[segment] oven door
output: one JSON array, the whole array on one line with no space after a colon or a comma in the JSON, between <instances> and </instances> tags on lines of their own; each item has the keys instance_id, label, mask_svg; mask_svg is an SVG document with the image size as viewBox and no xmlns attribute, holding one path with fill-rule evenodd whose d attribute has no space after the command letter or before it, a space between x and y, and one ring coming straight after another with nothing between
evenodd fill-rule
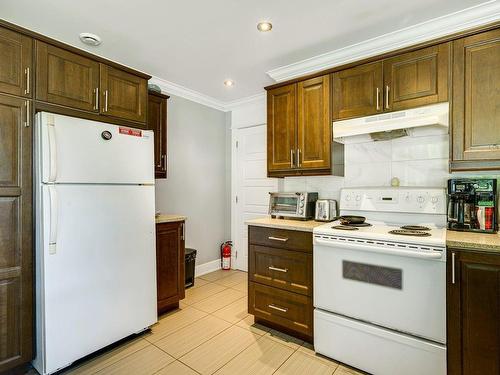
<instances>
[{"instance_id":1,"label":"oven door","mask_svg":"<svg viewBox=\"0 0 500 375\"><path fill-rule=\"evenodd\" d=\"M446 343L445 315L446 303L446 272L445 251L429 253L407 252L354 242L330 243L325 237L316 235L314 241L314 306L320 309L428 339L441 343Z\"/></svg>"},{"instance_id":2,"label":"oven door","mask_svg":"<svg viewBox=\"0 0 500 375\"><path fill-rule=\"evenodd\" d=\"M303 216L298 214L298 210L300 199L300 195L295 193L271 193L270 197L269 214L274 215L292 217Z\"/></svg>"}]
</instances>

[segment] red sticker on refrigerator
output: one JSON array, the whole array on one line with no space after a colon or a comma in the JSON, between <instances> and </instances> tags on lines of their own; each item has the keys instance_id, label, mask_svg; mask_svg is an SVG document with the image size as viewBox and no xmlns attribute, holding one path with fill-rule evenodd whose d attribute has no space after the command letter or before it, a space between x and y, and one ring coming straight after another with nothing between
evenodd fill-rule
<instances>
[{"instance_id":1,"label":"red sticker on refrigerator","mask_svg":"<svg viewBox=\"0 0 500 375\"><path fill-rule=\"evenodd\" d=\"M119 127L119 133L121 134L133 136L140 137L142 137L142 131L137 129L128 128L124 127Z\"/></svg>"}]
</instances>

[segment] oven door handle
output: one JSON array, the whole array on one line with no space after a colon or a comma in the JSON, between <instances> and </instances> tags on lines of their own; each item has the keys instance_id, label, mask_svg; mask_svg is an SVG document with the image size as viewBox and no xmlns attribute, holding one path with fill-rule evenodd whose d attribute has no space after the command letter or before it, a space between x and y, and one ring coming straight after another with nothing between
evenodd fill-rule
<instances>
[{"instance_id":1,"label":"oven door handle","mask_svg":"<svg viewBox=\"0 0 500 375\"><path fill-rule=\"evenodd\" d=\"M432 252L422 252L403 249L398 250L385 248L375 247L365 245L349 243L334 244L330 242L315 238L314 240L316 244L325 245L325 246L334 247L338 245L348 249L352 249L369 252L393 255L416 258L427 259L440 259L443 257L443 253L434 251Z\"/></svg>"}]
</instances>

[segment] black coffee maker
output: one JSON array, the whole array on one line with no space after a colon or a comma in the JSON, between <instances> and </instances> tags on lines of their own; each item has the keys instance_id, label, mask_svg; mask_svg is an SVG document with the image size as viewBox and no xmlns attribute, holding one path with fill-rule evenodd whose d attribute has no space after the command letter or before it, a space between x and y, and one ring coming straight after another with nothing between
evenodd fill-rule
<instances>
[{"instance_id":1,"label":"black coffee maker","mask_svg":"<svg viewBox=\"0 0 500 375\"><path fill-rule=\"evenodd\" d=\"M496 179L450 179L448 182L448 230L467 231L493 233L497 232L497 183Z\"/></svg>"}]
</instances>

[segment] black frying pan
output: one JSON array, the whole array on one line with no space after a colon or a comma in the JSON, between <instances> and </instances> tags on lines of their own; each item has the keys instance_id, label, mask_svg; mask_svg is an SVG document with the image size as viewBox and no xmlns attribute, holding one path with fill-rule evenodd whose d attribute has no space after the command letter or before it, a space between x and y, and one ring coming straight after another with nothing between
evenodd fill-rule
<instances>
[{"instance_id":1,"label":"black frying pan","mask_svg":"<svg viewBox=\"0 0 500 375\"><path fill-rule=\"evenodd\" d=\"M342 225L357 224L362 224L365 222L366 218L362 216L357 216L351 215L353 216L348 215L346 216L341 216L335 217L333 221L340 220Z\"/></svg>"}]
</instances>

